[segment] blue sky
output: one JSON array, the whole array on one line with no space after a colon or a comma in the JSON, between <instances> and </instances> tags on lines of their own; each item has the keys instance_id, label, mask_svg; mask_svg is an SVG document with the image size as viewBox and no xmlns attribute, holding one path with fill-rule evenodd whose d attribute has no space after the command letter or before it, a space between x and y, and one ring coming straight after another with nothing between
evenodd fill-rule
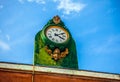
<instances>
[{"instance_id":1,"label":"blue sky","mask_svg":"<svg viewBox=\"0 0 120 82\"><path fill-rule=\"evenodd\" d=\"M79 65L79 69L86 70L98 71L100 72L119 73L120 75L120 4L119 6L120 1L118 0L0 0L0 61L8 62L21 63L28 64L32 64L33 60L34 42L34 38L36 33L43 28L43 27L47 22L51 18L56 15L59 15L65 24L67 26L76 42L77 48L77 52Z\"/></svg>"}]
</instances>

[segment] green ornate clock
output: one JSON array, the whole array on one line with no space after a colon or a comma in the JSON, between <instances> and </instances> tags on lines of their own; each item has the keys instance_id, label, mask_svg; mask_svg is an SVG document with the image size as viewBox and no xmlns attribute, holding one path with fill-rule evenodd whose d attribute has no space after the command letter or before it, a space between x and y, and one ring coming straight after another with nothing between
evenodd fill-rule
<instances>
[{"instance_id":1,"label":"green ornate clock","mask_svg":"<svg viewBox=\"0 0 120 82\"><path fill-rule=\"evenodd\" d=\"M43 29L39 31L35 37L35 42L34 59L34 65L48 66L52 66L64 68L69 68L78 69L77 55L76 50L75 42L72 37L72 36L69 31L66 27L62 21L61 21L59 16L54 16L53 19L49 20L47 24L43 27Z\"/></svg>"}]
</instances>

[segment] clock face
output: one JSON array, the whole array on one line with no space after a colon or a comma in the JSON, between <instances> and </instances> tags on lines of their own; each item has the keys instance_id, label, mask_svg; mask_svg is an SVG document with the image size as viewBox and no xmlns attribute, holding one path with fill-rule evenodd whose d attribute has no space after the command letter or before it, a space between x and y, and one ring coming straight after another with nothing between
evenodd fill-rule
<instances>
[{"instance_id":1,"label":"clock face","mask_svg":"<svg viewBox=\"0 0 120 82\"><path fill-rule=\"evenodd\" d=\"M58 43L63 43L67 41L69 37L69 35L67 31L63 28L58 26L51 26L47 28L46 33L47 38L53 42Z\"/></svg>"}]
</instances>

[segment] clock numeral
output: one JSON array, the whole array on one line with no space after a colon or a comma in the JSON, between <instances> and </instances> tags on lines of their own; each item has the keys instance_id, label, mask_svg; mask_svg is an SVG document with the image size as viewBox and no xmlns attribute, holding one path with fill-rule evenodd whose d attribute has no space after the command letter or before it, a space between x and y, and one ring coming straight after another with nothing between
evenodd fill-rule
<instances>
[{"instance_id":1,"label":"clock numeral","mask_svg":"<svg viewBox=\"0 0 120 82\"><path fill-rule=\"evenodd\" d=\"M60 41L61 42L62 42L61 38Z\"/></svg>"},{"instance_id":2,"label":"clock numeral","mask_svg":"<svg viewBox=\"0 0 120 82\"><path fill-rule=\"evenodd\" d=\"M57 42L58 42L57 38L56 41Z\"/></svg>"},{"instance_id":3,"label":"clock numeral","mask_svg":"<svg viewBox=\"0 0 120 82\"><path fill-rule=\"evenodd\" d=\"M53 28L52 31L55 31Z\"/></svg>"},{"instance_id":4,"label":"clock numeral","mask_svg":"<svg viewBox=\"0 0 120 82\"><path fill-rule=\"evenodd\" d=\"M59 34L61 31L62 30L59 30Z\"/></svg>"},{"instance_id":5,"label":"clock numeral","mask_svg":"<svg viewBox=\"0 0 120 82\"><path fill-rule=\"evenodd\" d=\"M52 36L47 36L50 38L52 38Z\"/></svg>"},{"instance_id":6,"label":"clock numeral","mask_svg":"<svg viewBox=\"0 0 120 82\"><path fill-rule=\"evenodd\" d=\"M52 31L47 31L50 33L52 33Z\"/></svg>"},{"instance_id":7,"label":"clock numeral","mask_svg":"<svg viewBox=\"0 0 120 82\"><path fill-rule=\"evenodd\" d=\"M55 30L58 31L58 29Z\"/></svg>"},{"instance_id":8,"label":"clock numeral","mask_svg":"<svg viewBox=\"0 0 120 82\"><path fill-rule=\"evenodd\" d=\"M64 35L62 35L62 37L67 37Z\"/></svg>"},{"instance_id":9,"label":"clock numeral","mask_svg":"<svg viewBox=\"0 0 120 82\"><path fill-rule=\"evenodd\" d=\"M65 40L65 38L62 39Z\"/></svg>"},{"instance_id":10,"label":"clock numeral","mask_svg":"<svg viewBox=\"0 0 120 82\"><path fill-rule=\"evenodd\" d=\"M52 38L53 41L56 39Z\"/></svg>"},{"instance_id":11,"label":"clock numeral","mask_svg":"<svg viewBox=\"0 0 120 82\"><path fill-rule=\"evenodd\" d=\"M51 35L49 32L48 35Z\"/></svg>"}]
</instances>

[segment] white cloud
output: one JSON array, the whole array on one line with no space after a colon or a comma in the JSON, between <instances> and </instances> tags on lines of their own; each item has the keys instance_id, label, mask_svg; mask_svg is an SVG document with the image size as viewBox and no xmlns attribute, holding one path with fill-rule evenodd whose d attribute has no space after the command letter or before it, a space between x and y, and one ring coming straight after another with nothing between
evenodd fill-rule
<instances>
[{"instance_id":1,"label":"white cloud","mask_svg":"<svg viewBox=\"0 0 120 82\"><path fill-rule=\"evenodd\" d=\"M63 13L67 15L73 12L77 12L77 13L81 11L86 5L81 3L73 2L70 0L52 0L55 2L59 2L59 5L57 7L58 10L63 10Z\"/></svg>"},{"instance_id":2,"label":"white cloud","mask_svg":"<svg viewBox=\"0 0 120 82\"><path fill-rule=\"evenodd\" d=\"M45 0L17 0L21 3L24 3L25 1L30 2L34 2L38 4L45 4L46 3Z\"/></svg>"},{"instance_id":3,"label":"white cloud","mask_svg":"<svg viewBox=\"0 0 120 82\"><path fill-rule=\"evenodd\" d=\"M0 41L0 49L5 50L10 50L10 46L6 43L2 41Z\"/></svg>"}]
</instances>

